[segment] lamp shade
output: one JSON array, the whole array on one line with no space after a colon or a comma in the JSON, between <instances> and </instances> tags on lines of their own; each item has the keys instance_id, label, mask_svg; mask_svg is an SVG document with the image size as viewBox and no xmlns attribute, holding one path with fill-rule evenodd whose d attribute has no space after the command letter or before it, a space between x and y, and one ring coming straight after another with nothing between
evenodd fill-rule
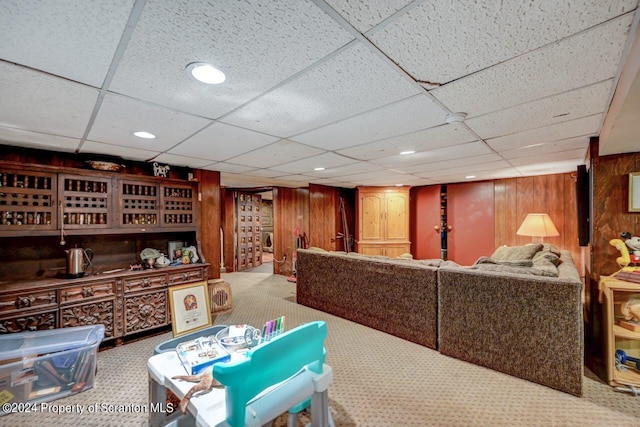
<instances>
[{"instance_id":1,"label":"lamp shade","mask_svg":"<svg viewBox=\"0 0 640 427\"><path fill-rule=\"evenodd\" d=\"M516 233L518 235L536 237L540 237L559 236L559 232L547 214L543 213L529 213Z\"/></svg>"}]
</instances>

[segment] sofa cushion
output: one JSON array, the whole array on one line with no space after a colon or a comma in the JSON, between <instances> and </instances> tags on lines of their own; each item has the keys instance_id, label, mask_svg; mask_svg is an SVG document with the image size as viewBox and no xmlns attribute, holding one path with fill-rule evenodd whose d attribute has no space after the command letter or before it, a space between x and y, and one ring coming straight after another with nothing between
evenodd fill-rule
<instances>
[{"instance_id":1,"label":"sofa cushion","mask_svg":"<svg viewBox=\"0 0 640 427\"><path fill-rule=\"evenodd\" d=\"M532 259L536 253L543 249L543 244L528 244L530 245L508 247L506 246L499 247L490 257L491 261L497 264L524 266L533 266Z\"/></svg>"},{"instance_id":2,"label":"sofa cushion","mask_svg":"<svg viewBox=\"0 0 640 427\"><path fill-rule=\"evenodd\" d=\"M550 251L542 250L535 254L532 260L534 266L539 264L542 265L546 263L550 263L554 265L554 266L558 266L561 262L560 255Z\"/></svg>"}]
</instances>

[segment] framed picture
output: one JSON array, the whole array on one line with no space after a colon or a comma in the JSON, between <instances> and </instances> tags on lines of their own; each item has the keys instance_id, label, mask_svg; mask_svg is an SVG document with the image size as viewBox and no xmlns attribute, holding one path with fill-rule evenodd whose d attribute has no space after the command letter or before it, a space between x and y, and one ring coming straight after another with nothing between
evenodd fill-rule
<instances>
[{"instance_id":1,"label":"framed picture","mask_svg":"<svg viewBox=\"0 0 640 427\"><path fill-rule=\"evenodd\" d=\"M640 172L629 173L629 212L640 212Z\"/></svg>"},{"instance_id":2,"label":"framed picture","mask_svg":"<svg viewBox=\"0 0 640 427\"><path fill-rule=\"evenodd\" d=\"M171 313L173 336L176 337L208 327L212 325L212 321L207 282L203 281L182 285L169 287L169 300Z\"/></svg>"},{"instance_id":3,"label":"framed picture","mask_svg":"<svg viewBox=\"0 0 640 427\"><path fill-rule=\"evenodd\" d=\"M181 251L184 246L184 242L178 241L169 241L168 244L168 252L169 258L172 263L182 257L182 253Z\"/></svg>"}]
</instances>

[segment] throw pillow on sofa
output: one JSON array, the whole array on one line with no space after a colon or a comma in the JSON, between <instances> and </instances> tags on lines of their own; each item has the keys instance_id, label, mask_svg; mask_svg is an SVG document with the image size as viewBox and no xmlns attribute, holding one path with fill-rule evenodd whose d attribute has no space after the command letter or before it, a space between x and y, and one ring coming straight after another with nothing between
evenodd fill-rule
<instances>
[{"instance_id":1,"label":"throw pillow on sofa","mask_svg":"<svg viewBox=\"0 0 640 427\"><path fill-rule=\"evenodd\" d=\"M542 244L528 244L530 245L507 247L509 246L504 246L500 247L489 257L494 263L498 264L522 266L532 266L533 264L532 260L535 254L544 248Z\"/></svg>"}]
</instances>

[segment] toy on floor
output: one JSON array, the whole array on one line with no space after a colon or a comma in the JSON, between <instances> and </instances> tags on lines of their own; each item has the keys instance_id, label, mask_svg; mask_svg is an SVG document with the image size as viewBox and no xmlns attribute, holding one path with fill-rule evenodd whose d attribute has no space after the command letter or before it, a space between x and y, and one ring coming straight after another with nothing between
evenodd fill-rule
<instances>
[{"instance_id":1,"label":"toy on floor","mask_svg":"<svg viewBox=\"0 0 640 427\"><path fill-rule=\"evenodd\" d=\"M628 392L634 396L638 396L640 394L640 390L638 390L635 386L631 385L627 387L615 387L615 391L622 392Z\"/></svg>"},{"instance_id":2,"label":"toy on floor","mask_svg":"<svg viewBox=\"0 0 640 427\"><path fill-rule=\"evenodd\" d=\"M638 370L640 370L640 359L627 355L625 351L623 350L617 349L616 352L616 365L623 365L629 362L635 363L637 371Z\"/></svg>"}]
</instances>

